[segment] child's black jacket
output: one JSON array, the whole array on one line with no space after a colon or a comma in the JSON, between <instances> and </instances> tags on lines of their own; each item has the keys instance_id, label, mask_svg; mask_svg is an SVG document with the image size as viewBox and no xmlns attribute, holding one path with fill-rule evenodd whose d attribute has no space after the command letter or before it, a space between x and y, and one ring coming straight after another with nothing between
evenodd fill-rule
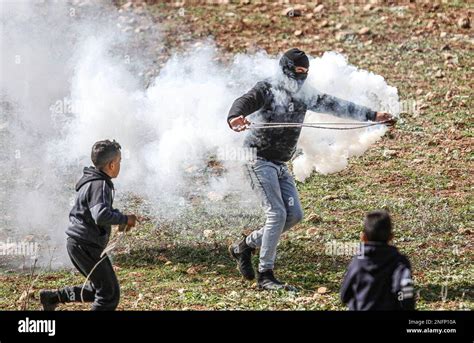
<instances>
[{"instance_id":1,"label":"child's black jacket","mask_svg":"<svg viewBox=\"0 0 474 343\"><path fill-rule=\"evenodd\" d=\"M128 218L117 210L113 209L114 186L109 176L103 172L93 167L85 167L83 176L78 182L76 186L77 196L73 207L69 216L70 224L66 231L66 234L79 242L101 248L105 248L109 240L111 229L111 225L126 224Z\"/></svg>"},{"instance_id":2,"label":"child's black jacket","mask_svg":"<svg viewBox=\"0 0 474 343\"><path fill-rule=\"evenodd\" d=\"M364 244L364 250L362 256L355 256L350 264L347 272L344 278L341 290L341 299L343 303L347 304L350 310L413 310L415 305L414 294L410 263L406 257L398 252L397 248L384 243L374 242L369 242Z\"/></svg>"}]
</instances>

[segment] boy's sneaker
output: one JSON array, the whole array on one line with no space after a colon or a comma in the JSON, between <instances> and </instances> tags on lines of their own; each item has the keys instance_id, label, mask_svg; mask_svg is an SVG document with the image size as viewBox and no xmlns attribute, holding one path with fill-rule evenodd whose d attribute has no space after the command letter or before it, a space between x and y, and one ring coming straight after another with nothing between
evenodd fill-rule
<instances>
[{"instance_id":1,"label":"boy's sneaker","mask_svg":"<svg viewBox=\"0 0 474 343\"><path fill-rule=\"evenodd\" d=\"M252 264L251 258L252 254L256 250L247 245L246 240L246 235L242 240L229 246L229 252L231 256L237 261L237 267L240 272L245 279L249 280L253 280L255 278L255 274Z\"/></svg>"},{"instance_id":2,"label":"boy's sneaker","mask_svg":"<svg viewBox=\"0 0 474 343\"><path fill-rule=\"evenodd\" d=\"M269 290L273 291L278 290L296 291L298 290L294 287L289 285L284 284L275 278L274 275L273 270L268 270L266 271L258 274L258 280L257 282L259 289L265 290Z\"/></svg>"},{"instance_id":3,"label":"boy's sneaker","mask_svg":"<svg viewBox=\"0 0 474 343\"><path fill-rule=\"evenodd\" d=\"M41 290L39 294L41 304L42 304L44 312L45 311L54 311L57 306L60 302L59 294L57 291L47 290Z\"/></svg>"}]
</instances>

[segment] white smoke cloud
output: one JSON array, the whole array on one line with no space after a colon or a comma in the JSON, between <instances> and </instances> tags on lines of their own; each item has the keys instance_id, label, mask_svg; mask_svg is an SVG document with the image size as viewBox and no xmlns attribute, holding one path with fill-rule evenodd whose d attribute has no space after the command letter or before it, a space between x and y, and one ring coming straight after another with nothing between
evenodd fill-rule
<instances>
[{"instance_id":1,"label":"white smoke cloud","mask_svg":"<svg viewBox=\"0 0 474 343\"><path fill-rule=\"evenodd\" d=\"M366 106L376 111L386 111L397 117L400 113L397 88L388 85L383 77L361 69L349 64L347 60L343 55L333 52L325 52L322 57L310 60L310 71L307 83L321 92L325 93ZM383 125L379 125L357 130L328 130L308 128L303 128L298 145L302 152L293 162L295 176L297 180L304 181L314 171L324 174L337 172L347 167L349 157L362 155L368 148L385 134L387 128ZM355 121L309 111L305 118L305 123L342 123ZM348 127L348 125L326 125L334 127Z\"/></svg>"},{"instance_id":2,"label":"white smoke cloud","mask_svg":"<svg viewBox=\"0 0 474 343\"><path fill-rule=\"evenodd\" d=\"M115 182L119 194L130 192L148 200L161 217L172 219L185 212L195 196L201 197L204 205L212 210L223 206L221 200L231 195L230 206L250 211L258 203L242 172L242 161L222 160L223 172L199 181L194 176L208 172L210 156L237 149L242 145L244 134L231 131L226 122L227 113L233 101L260 80L278 73L278 58L262 52L253 55L239 54L228 64L217 63L218 51L212 42L196 42L185 53L173 54L147 89L140 75L145 75L151 63L130 52L129 39L115 25L117 19L113 11L105 7L98 8L108 14L99 19L86 16L72 20L69 16L69 7L43 5L42 12L27 5L21 21L7 21L8 10L1 13L8 30L2 30L2 59L1 95L3 128L0 132L3 182L0 187L2 221L0 229L26 233L40 233L49 235L58 247L64 246L64 234L74 193L73 186L84 166L90 165L90 149L95 140L115 139L123 146L123 163L121 175ZM385 108L398 115L396 88L388 86L381 77L353 67L340 54L328 53L312 60L308 82L319 90L376 109ZM303 181L314 170L321 173L331 173L345 168L349 157L362 154L384 133L384 129L375 127L358 131L327 131L303 129L299 145L304 153L293 162L296 178ZM306 121L337 120L318 114L308 113ZM18 66L14 64L15 55L20 55L22 61ZM15 151L20 151L21 158L15 158ZM61 262L68 261L63 255Z\"/></svg>"},{"instance_id":3,"label":"white smoke cloud","mask_svg":"<svg viewBox=\"0 0 474 343\"><path fill-rule=\"evenodd\" d=\"M132 71L150 64L146 59L137 58L139 52L131 46L135 41L117 27L118 15L116 8L106 3L93 3L83 6L77 2L4 1L0 6L0 41L1 45L0 74L0 180L0 243L10 240L21 242L26 236L30 241L32 236L41 241L40 252L41 262L61 265L69 260L65 255L65 229L68 224L68 216L74 197L74 183L81 171L82 166L90 164L86 159L90 147L57 145L69 134L71 120L77 122L76 114L84 112L72 93L82 84L74 81L75 75L85 74L78 70L79 61L94 59L96 53L92 41L103 41L110 53L125 61L124 55L136 61L128 67ZM105 63L102 70L96 64L95 77L100 78L112 65ZM156 30L150 29L149 43L159 47ZM72 150L74 155L83 157L72 162L69 158ZM91 78L87 84L81 83L87 87L93 87L95 81ZM115 104L121 98L115 94L111 95ZM80 143L72 134L71 142ZM84 106L98 101L92 98ZM95 117L98 121L111 119ZM53 250L56 257L48 256ZM120 94L128 99L130 94ZM134 82L140 79L136 76Z\"/></svg>"}]
</instances>

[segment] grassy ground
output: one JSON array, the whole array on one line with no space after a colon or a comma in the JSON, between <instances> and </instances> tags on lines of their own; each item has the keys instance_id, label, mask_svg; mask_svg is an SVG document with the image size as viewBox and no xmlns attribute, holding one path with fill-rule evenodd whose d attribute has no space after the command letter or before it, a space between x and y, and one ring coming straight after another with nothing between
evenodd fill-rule
<instances>
[{"instance_id":1,"label":"grassy ground","mask_svg":"<svg viewBox=\"0 0 474 343\"><path fill-rule=\"evenodd\" d=\"M399 90L400 98L410 104L416 100L417 113L403 113L399 126L361 158L352 159L349 167L339 173L325 176L315 175L298 186L306 213L306 220L284 236L279 249L278 276L302 289L297 293L268 293L256 291L255 284L240 279L226 251L230 236L215 237L212 243L183 240L165 227L158 229L150 222L128 237L114 259L122 289L121 309L247 309L284 310L288 309L329 310L344 309L337 296L341 280L350 257L325 255L325 244L333 240L355 242L358 238L364 213L373 208L389 208L395 221L395 243L411 260L417 289L419 309L474 309L473 293L472 148L472 101L473 41L472 28L460 28L457 20L473 12L466 3L455 2L436 6L431 4L366 8L362 6L326 4L321 12L313 13L312 7L303 8L302 17L282 17L283 5L260 4L208 6L204 5L185 6L183 11L169 4L147 5L164 30L165 45L171 49L181 49L189 42L212 35L225 56L262 48L272 55L296 45L314 56L331 49L343 52L352 64L382 75ZM17 309L22 303L18 300L28 281L28 274L6 273L0 276L0 309ZM75 271L43 272L34 285L34 290L84 282ZM60 309L86 309L87 305L63 305ZM37 302L31 298L29 309L39 309ZM370 29L368 34L358 33L364 26Z\"/></svg>"}]
</instances>

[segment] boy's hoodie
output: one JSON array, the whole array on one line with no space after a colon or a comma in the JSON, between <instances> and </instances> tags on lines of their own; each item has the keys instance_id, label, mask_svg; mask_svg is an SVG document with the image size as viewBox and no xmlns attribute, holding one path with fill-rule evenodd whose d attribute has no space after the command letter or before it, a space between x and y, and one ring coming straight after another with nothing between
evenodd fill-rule
<instances>
[{"instance_id":1,"label":"boy's hoodie","mask_svg":"<svg viewBox=\"0 0 474 343\"><path fill-rule=\"evenodd\" d=\"M70 224L66 231L67 235L82 243L94 246L100 248L105 248L108 243L111 230L111 225L126 224L128 217L112 207L114 194L114 187L110 177L105 173L93 167L85 167L83 176L76 185L77 196L73 207L69 216L70 220Z\"/></svg>"},{"instance_id":2,"label":"boy's hoodie","mask_svg":"<svg viewBox=\"0 0 474 343\"><path fill-rule=\"evenodd\" d=\"M344 278L341 290L341 299L343 303L347 304L350 310L413 310L415 306L413 283L411 277L411 268L408 259L403 255L399 253L396 247L384 243L374 242L368 242L364 244L364 255L354 257Z\"/></svg>"}]
</instances>

